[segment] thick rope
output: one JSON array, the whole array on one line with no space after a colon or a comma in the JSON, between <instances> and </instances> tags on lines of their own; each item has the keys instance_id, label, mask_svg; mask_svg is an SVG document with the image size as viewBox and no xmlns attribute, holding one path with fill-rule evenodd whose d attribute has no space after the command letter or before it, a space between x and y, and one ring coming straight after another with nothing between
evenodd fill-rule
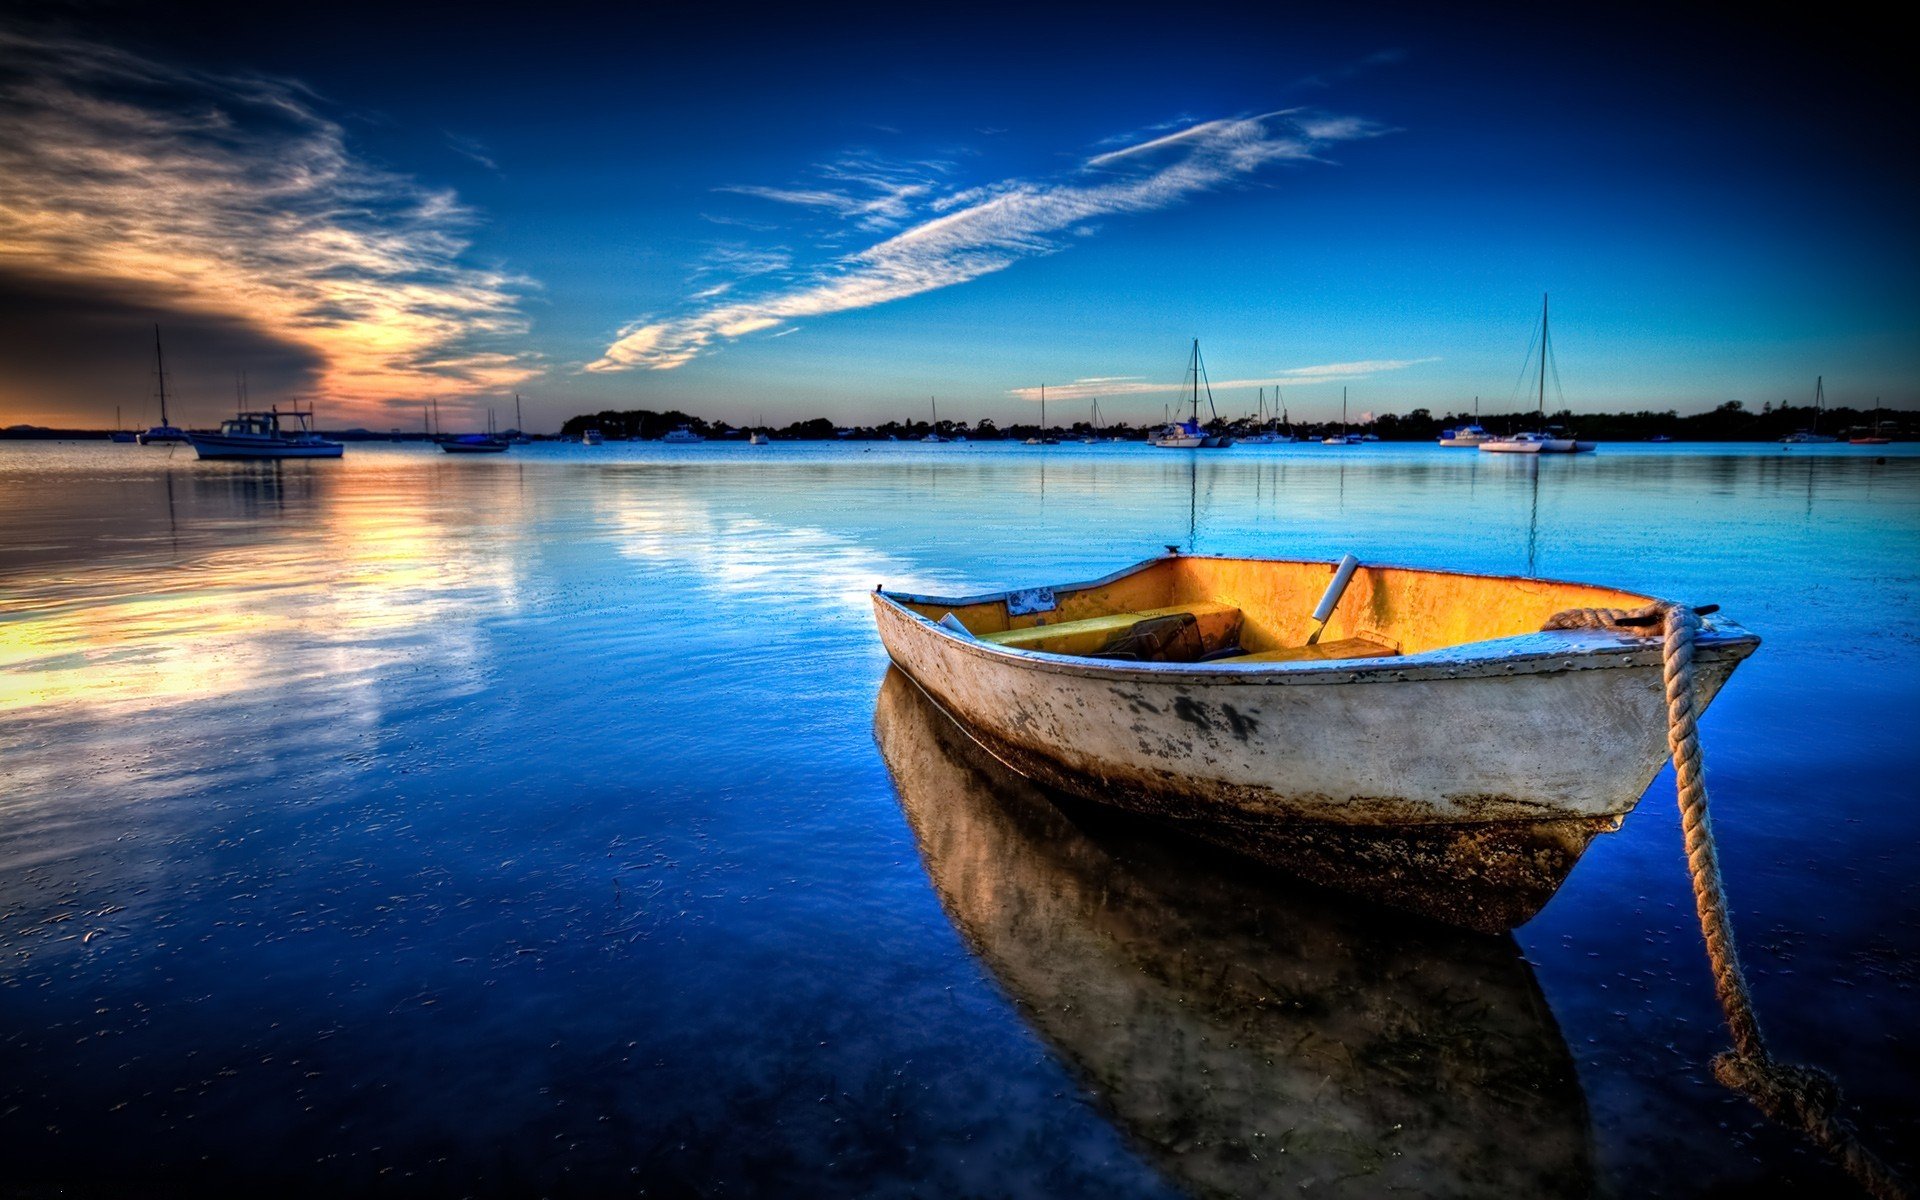
<instances>
[{"instance_id":1,"label":"thick rope","mask_svg":"<svg viewBox=\"0 0 1920 1200\"><path fill-rule=\"evenodd\" d=\"M1697 726L1694 652L1700 617L1687 605L1667 605L1664 614L1664 658L1669 744L1676 775L1676 788L1696 906L1719 998L1735 1048L1715 1057L1712 1070L1720 1083L1746 1096L1773 1121L1799 1129L1831 1157L1870 1195L1882 1199L1911 1196L1906 1180L1864 1145L1842 1114L1843 1104L1835 1079L1820 1069L1775 1062L1765 1045L1737 953L1712 834Z\"/></svg>"},{"instance_id":2,"label":"thick rope","mask_svg":"<svg viewBox=\"0 0 1920 1200\"><path fill-rule=\"evenodd\" d=\"M1818 1069L1775 1062L1766 1048L1737 953L1712 834L1697 725L1694 652L1700 618L1695 609L1682 605L1651 605L1638 610L1580 609L1554 614L1544 629L1614 629L1627 632L1661 619L1664 635L1663 651L1669 746L1675 769L1677 796L1694 896L1718 998L1735 1047L1715 1057L1712 1072L1723 1085L1746 1096L1771 1120L1798 1129L1835 1160L1869 1195L1886 1200L1913 1195L1907 1183L1893 1168L1864 1146L1842 1114L1843 1102L1833 1077Z\"/></svg>"}]
</instances>

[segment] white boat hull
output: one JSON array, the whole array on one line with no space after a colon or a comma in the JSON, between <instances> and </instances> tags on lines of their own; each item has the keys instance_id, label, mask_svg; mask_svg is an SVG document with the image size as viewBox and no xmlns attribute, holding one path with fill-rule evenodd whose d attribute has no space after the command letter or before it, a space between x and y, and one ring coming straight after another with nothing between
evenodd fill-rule
<instances>
[{"instance_id":1,"label":"white boat hull","mask_svg":"<svg viewBox=\"0 0 1920 1200\"><path fill-rule=\"evenodd\" d=\"M1546 449L1545 443L1536 441L1511 441L1495 440L1479 444L1479 451L1490 453L1538 454Z\"/></svg>"},{"instance_id":2,"label":"white boat hull","mask_svg":"<svg viewBox=\"0 0 1920 1200\"><path fill-rule=\"evenodd\" d=\"M873 598L880 635L891 659L989 751L1022 774L1100 802L1168 819L1242 852L1321 876L1353 870L1358 857L1374 880L1327 879L1473 927L1503 928L1527 919L1548 898L1595 833L1611 829L1632 809L1667 757L1660 642L1601 632L1535 633L1410 655L1326 662L1172 664L1120 662L1014 650L953 633L880 591ZM1735 626L1709 626L1698 645L1697 672L1703 709L1758 641ZM1411 902L1406 894L1459 870L1478 875L1492 895ZM1275 851L1270 834L1310 829L1312 845Z\"/></svg>"}]
</instances>

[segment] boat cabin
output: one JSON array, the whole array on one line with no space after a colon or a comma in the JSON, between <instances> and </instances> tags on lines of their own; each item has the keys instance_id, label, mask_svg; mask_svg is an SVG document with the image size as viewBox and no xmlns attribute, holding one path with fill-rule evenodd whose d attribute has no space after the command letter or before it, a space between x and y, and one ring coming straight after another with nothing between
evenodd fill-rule
<instances>
[{"instance_id":1,"label":"boat cabin","mask_svg":"<svg viewBox=\"0 0 1920 1200\"><path fill-rule=\"evenodd\" d=\"M308 414L301 412L283 413L275 410L263 412L243 412L221 423L220 436L293 439L309 435Z\"/></svg>"}]
</instances>

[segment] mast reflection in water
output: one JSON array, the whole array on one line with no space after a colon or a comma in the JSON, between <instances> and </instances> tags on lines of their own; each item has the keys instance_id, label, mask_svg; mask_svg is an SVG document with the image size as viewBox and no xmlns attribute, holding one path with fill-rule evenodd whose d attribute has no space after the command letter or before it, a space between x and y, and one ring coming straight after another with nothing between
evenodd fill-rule
<instances>
[{"instance_id":1,"label":"mast reflection in water","mask_svg":"<svg viewBox=\"0 0 1920 1200\"><path fill-rule=\"evenodd\" d=\"M1587 1110L1566 1044L1514 939L1467 934L1288 882L1137 821L1053 795L994 761L897 670L890 670L878 699L874 731L940 903L968 943L1129 1138L1175 1183L1199 1195L1253 1195L1309 1187L1317 1194L1574 1195L1592 1190Z\"/></svg>"}]
</instances>

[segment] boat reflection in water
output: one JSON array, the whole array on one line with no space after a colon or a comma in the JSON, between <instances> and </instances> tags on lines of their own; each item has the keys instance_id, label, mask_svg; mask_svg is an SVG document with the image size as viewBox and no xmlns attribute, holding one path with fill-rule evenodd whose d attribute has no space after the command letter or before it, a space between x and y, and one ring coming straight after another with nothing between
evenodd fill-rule
<instances>
[{"instance_id":1,"label":"boat reflection in water","mask_svg":"<svg viewBox=\"0 0 1920 1200\"><path fill-rule=\"evenodd\" d=\"M1137 819L1060 797L1008 770L979 748L898 670L890 670L879 696L874 731L939 900L971 947L1146 1156L1181 1187L1200 1195L1254 1195L1308 1187L1315 1194L1586 1195L1592 1187L1587 1111L1568 1048L1512 937L1470 934L1298 884L1198 847Z\"/></svg>"}]
</instances>

